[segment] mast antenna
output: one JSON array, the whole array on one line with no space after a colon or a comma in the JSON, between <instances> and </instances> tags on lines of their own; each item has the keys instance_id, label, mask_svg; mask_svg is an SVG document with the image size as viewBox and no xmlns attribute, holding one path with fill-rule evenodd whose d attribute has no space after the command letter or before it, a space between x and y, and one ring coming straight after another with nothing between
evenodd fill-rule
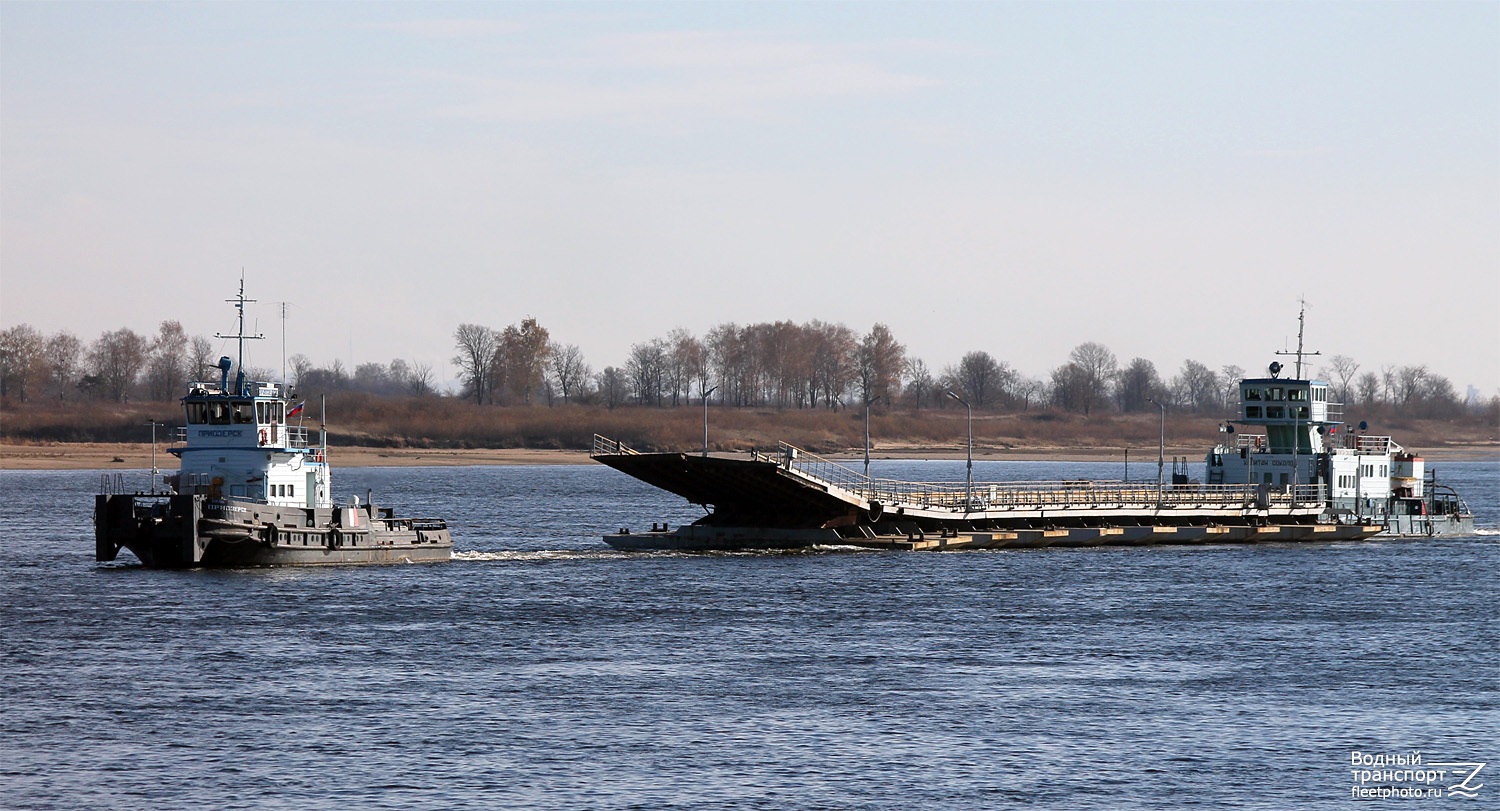
<instances>
[{"instance_id":1,"label":"mast antenna","mask_svg":"<svg viewBox=\"0 0 1500 811\"><path fill-rule=\"evenodd\" d=\"M244 376L243 356L245 340L263 339L265 335L247 335L244 330L245 308L245 303L253 303L257 300L246 299L244 293L245 282L243 269L238 292L236 299L225 300L229 303L234 304L237 310L238 322L238 328L235 335L227 335L216 333L215 337L223 339L234 338L238 340L238 377L241 382L241 389Z\"/></svg>"},{"instance_id":2,"label":"mast antenna","mask_svg":"<svg viewBox=\"0 0 1500 811\"><path fill-rule=\"evenodd\" d=\"M1299 380L1305 379L1303 375L1304 356L1310 356L1321 355L1319 351L1308 352L1304 351L1304 334L1306 302L1305 296L1298 299L1301 306L1299 313L1299 328L1296 352L1279 351L1274 354L1286 356L1296 356L1294 379Z\"/></svg>"},{"instance_id":3,"label":"mast antenna","mask_svg":"<svg viewBox=\"0 0 1500 811\"><path fill-rule=\"evenodd\" d=\"M287 301L280 302L281 324L281 356L282 360L281 373L281 378L283 383L289 383L286 373L286 339Z\"/></svg>"}]
</instances>

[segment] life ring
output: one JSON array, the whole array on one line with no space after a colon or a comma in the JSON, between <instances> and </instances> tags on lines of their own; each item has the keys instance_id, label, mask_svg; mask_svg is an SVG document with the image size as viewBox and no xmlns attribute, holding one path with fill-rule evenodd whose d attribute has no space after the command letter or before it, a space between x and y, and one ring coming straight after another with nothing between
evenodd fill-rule
<instances>
[{"instance_id":1,"label":"life ring","mask_svg":"<svg viewBox=\"0 0 1500 811\"><path fill-rule=\"evenodd\" d=\"M259 432L259 443L263 445L267 443L267 433L266 429L262 428Z\"/></svg>"}]
</instances>

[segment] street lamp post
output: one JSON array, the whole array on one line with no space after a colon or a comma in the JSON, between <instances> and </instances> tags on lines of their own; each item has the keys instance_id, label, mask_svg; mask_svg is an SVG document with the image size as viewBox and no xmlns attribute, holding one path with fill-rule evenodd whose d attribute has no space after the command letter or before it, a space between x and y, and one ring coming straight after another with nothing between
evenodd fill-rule
<instances>
[{"instance_id":1,"label":"street lamp post","mask_svg":"<svg viewBox=\"0 0 1500 811\"><path fill-rule=\"evenodd\" d=\"M881 398L876 397L874 398L869 398L865 400L865 437L864 452L864 474L867 484L870 477L870 454L871 448L870 425L870 420L871 406Z\"/></svg>"},{"instance_id":2,"label":"street lamp post","mask_svg":"<svg viewBox=\"0 0 1500 811\"><path fill-rule=\"evenodd\" d=\"M703 392L704 420L704 438L702 456L707 458L708 454L708 407L709 397L718 389L717 385Z\"/></svg>"},{"instance_id":3,"label":"street lamp post","mask_svg":"<svg viewBox=\"0 0 1500 811\"><path fill-rule=\"evenodd\" d=\"M156 427L162 423L154 419L151 419L146 422L152 427L151 462L151 469L150 473L151 481L151 486L150 491L153 496L155 493L155 487L158 471L155 460L156 438Z\"/></svg>"},{"instance_id":4,"label":"street lamp post","mask_svg":"<svg viewBox=\"0 0 1500 811\"><path fill-rule=\"evenodd\" d=\"M972 502L972 486L973 482L972 469L973 435L972 428L972 408L968 402L951 390L947 390L946 395L964 405L967 413L967 444L966 467L965 512L969 512Z\"/></svg>"},{"instance_id":5,"label":"street lamp post","mask_svg":"<svg viewBox=\"0 0 1500 811\"><path fill-rule=\"evenodd\" d=\"M1151 398L1147 398L1149 402L1159 406L1161 414L1161 423L1159 443L1158 468L1158 504L1162 499L1163 482L1164 454L1165 418L1165 405Z\"/></svg>"}]
</instances>

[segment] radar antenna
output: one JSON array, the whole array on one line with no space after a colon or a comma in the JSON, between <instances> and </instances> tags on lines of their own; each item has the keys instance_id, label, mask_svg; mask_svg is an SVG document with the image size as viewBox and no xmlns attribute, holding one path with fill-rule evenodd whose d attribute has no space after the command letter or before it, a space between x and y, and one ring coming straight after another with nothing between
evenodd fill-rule
<instances>
[{"instance_id":1,"label":"radar antenna","mask_svg":"<svg viewBox=\"0 0 1500 811\"><path fill-rule=\"evenodd\" d=\"M1304 351L1304 335L1306 302L1304 296L1298 299L1301 307L1299 311L1299 328L1296 352L1278 351L1276 355L1295 357L1295 369L1293 379L1304 380L1303 373L1304 357L1320 355L1318 351L1308 352Z\"/></svg>"}]
</instances>

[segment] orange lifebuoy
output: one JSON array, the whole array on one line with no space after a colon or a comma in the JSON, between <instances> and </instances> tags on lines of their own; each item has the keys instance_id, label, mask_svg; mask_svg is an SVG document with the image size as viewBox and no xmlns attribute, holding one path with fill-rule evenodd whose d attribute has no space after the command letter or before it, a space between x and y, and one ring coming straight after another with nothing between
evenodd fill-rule
<instances>
[{"instance_id":1,"label":"orange lifebuoy","mask_svg":"<svg viewBox=\"0 0 1500 811\"><path fill-rule=\"evenodd\" d=\"M262 445L266 443L267 439L267 433L266 429L262 428L259 432L259 441Z\"/></svg>"}]
</instances>

